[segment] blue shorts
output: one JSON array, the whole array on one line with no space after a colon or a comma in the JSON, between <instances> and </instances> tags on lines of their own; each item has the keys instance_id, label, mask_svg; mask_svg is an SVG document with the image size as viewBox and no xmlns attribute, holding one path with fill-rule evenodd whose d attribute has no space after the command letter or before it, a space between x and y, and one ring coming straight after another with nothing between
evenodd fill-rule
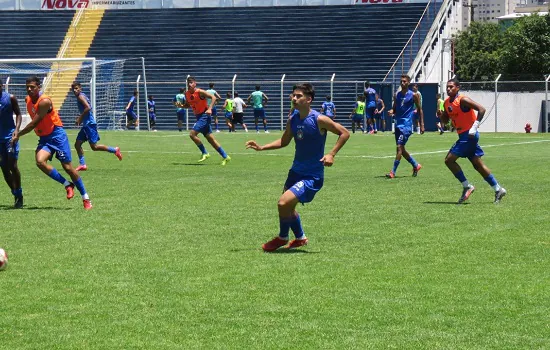
<instances>
[{"instance_id":1,"label":"blue shorts","mask_svg":"<svg viewBox=\"0 0 550 350\"><path fill-rule=\"evenodd\" d=\"M481 157L485 154L482 149L478 144L479 138L479 133L476 133L475 136L470 138L468 132L464 132L459 135L459 139L451 148L449 152L459 157L463 158L467 158L471 160L474 157Z\"/></svg>"},{"instance_id":2,"label":"blue shorts","mask_svg":"<svg viewBox=\"0 0 550 350\"><path fill-rule=\"evenodd\" d=\"M374 118L377 120L380 120L384 118L383 116L384 115L380 113L378 114L374 114Z\"/></svg>"},{"instance_id":3,"label":"blue shorts","mask_svg":"<svg viewBox=\"0 0 550 350\"><path fill-rule=\"evenodd\" d=\"M89 125L82 126L82 127L77 136L76 140L84 142L88 141L91 144L96 144L100 139L97 129L97 125L95 124L87 124Z\"/></svg>"},{"instance_id":4,"label":"blue shorts","mask_svg":"<svg viewBox=\"0 0 550 350\"><path fill-rule=\"evenodd\" d=\"M201 133L205 136L212 133L211 122L212 118L208 115L204 113L204 114L197 116L197 120L193 126L192 129L199 133Z\"/></svg>"},{"instance_id":5,"label":"blue shorts","mask_svg":"<svg viewBox=\"0 0 550 350\"><path fill-rule=\"evenodd\" d=\"M215 105L211 110L212 112L211 116L217 117L218 116L217 112L217 108Z\"/></svg>"},{"instance_id":6,"label":"blue shorts","mask_svg":"<svg viewBox=\"0 0 550 350\"><path fill-rule=\"evenodd\" d=\"M126 114L128 118L128 121L133 121L137 120L138 117L137 116L135 112L133 111L126 111Z\"/></svg>"},{"instance_id":7,"label":"blue shorts","mask_svg":"<svg viewBox=\"0 0 550 350\"><path fill-rule=\"evenodd\" d=\"M226 111L225 114L225 118L231 120L232 120L233 116L233 113L231 112Z\"/></svg>"},{"instance_id":8,"label":"blue shorts","mask_svg":"<svg viewBox=\"0 0 550 350\"><path fill-rule=\"evenodd\" d=\"M65 131L62 127L55 127L53 132L49 135L40 137L36 151L44 150L50 153L50 160L52 160L54 153L58 160L62 163L68 163L72 162L71 151L67 135Z\"/></svg>"},{"instance_id":9,"label":"blue shorts","mask_svg":"<svg viewBox=\"0 0 550 350\"><path fill-rule=\"evenodd\" d=\"M177 113L177 120L180 121L184 121L185 119L185 111L183 108L182 110L178 110Z\"/></svg>"},{"instance_id":10,"label":"blue shorts","mask_svg":"<svg viewBox=\"0 0 550 350\"><path fill-rule=\"evenodd\" d=\"M150 112L149 117L151 121L156 121L156 114L152 113L151 114Z\"/></svg>"},{"instance_id":11,"label":"blue shorts","mask_svg":"<svg viewBox=\"0 0 550 350\"><path fill-rule=\"evenodd\" d=\"M259 118L266 119L265 112L264 108L255 108L254 111L254 117L255 119Z\"/></svg>"},{"instance_id":12,"label":"blue shorts","mask_svg":"<svg viewBox=\"0 0 550 350\"><path fill-rule=\"evenodd\" d=\"M374 118L374 112L376 109L376 107L367 107L366 110L366 114L367 118L371 119Z\"/></svg>"},{"instance_id":13,"label":"blue shorts","mask_svg":"<svg viewBox=\"0 0 550 350\"><path fill-rule=\"evenodd\" d=\"M405 146L409 138L412 134L412 130L406 129L396 128L395 131L395 136L396 144Z\"/></svg>"},{"instance_id":14,"label":"blue shorts","mask_svg":"<svg viewBox=\"0 0 550 350\"><path fill-rule=\"evenodd\" d=\"M360 114L354 114L352 118L352 121L355 122L363 122L364 120L364 116Z\"/></svg>"},{"instance_id":15,"label":"blue shorts","mask_svg":"<svg viewBox=\"0 0 550 350\"><path fill-rule=\"evenodd\" d=\"M311 202L318 191L320 191L323 185L324 179L316 177L303 175L297 173L292 170L290 170L286 181L284 187L284 191L289 190L297 197L300 203L306 203Z\"/></svg>"},{"instance_id":16,"label":"blue shorts","mask_svg":"<svg viewBox=\"0 0 550 350\"><path fill-rule=\"evenodd\" d=\"M3 140L5 141L0 141L0 166L4 166L5 164L5 160L12 158L16 160L18 159L19 149L19 142L15 143L14 147L11 146L11 144L10 140Z\"/></svg>"}]
</instances>

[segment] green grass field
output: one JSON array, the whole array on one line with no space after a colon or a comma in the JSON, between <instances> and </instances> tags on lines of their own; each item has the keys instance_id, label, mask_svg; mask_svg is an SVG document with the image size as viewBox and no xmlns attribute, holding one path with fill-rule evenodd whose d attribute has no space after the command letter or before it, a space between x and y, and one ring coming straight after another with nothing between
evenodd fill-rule
<instances>
[{"instance_id":1,"label":"green grass field","mask_svg":"<svg viewBox=\"0 0 550 350\"><path fill-rule=\"evenodd\" d=\"M0 349L515 349L550 349L550 136L539 134L482 134L480 142L486 153L485 161L508 192L500 205L493 205L493 191L465 159L460 162L468 178L478 188L466 205L456 205L462 189L442 160L456 138L455 134L412 136L407 147L424 167L417 178L411 177L411 166L403 160L394 180L382 176L391 169L395 152L393 134L353 135L325 174L325 185L312 203L298 207L310 245L296 251L261 252L261 244L278 234L277 201L293 158L293 145L281 150L257 153L243 148L245 141L253 137L263 143L276 139L280 134L215 134L233 160L227 167L220 166L221 158L207 145L213 156L204 165L198 165L199 151L184 132L102 132L101 143L120 146L125 159L120 163L113 155L85 149L89 170L82 175L95 208L85 212L78 196L67 202L63 187L41 173L34 163L35 135L22 137L20 163L26 207L12 211L13 199L5 183L0 186L1 246L9 252L10 266L0 274ZM336 137L328 137L327 148L332 147ZM77 132L69 131L69 138L73 143Z\"/></svg>"}]
</instances>

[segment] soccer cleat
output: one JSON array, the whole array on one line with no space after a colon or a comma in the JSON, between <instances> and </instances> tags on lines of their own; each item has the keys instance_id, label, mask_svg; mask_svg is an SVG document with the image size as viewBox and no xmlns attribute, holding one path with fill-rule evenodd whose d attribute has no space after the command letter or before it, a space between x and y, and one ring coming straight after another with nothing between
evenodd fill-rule
<instances>
[{"instance_id":1,"label":"soccer cleat","mask_svg":"<svg viewBox=\"0 0 550 350\"><path fill-rule=\"evenodd\" d=\"M92 208L92 204L90 200L91 199L84 199L83 201L83 205L85 210L91 210Z\"/></svg>"},{"instance_id":2,"label":"soccer cleat","mask_svg":"<svg viewBox=\"0 0 550 350\"><path fill-rule=\"evenodd\" d=\"M291 249L299 248L308 244L308 239L306 238L302 238L304 239L296 239L291 241L286 248Z\"/></svg>"},{"instance_id":3,"label":"soccer cleat","mask_svg":"<svg viewBox=\"0 0 550 350\"><path fill-rule=\"evenodd\" d=\"M15 209L19 209L23 207L23 196L19 196L21 197L15 197L14 207Z\"/></svg>"},{"instance_id":4,"label":"soccer cleat","mask_svg":"<svg viewBox=\"0 0 550 350\"><path fill-rule=\"evenodd\" d=\"M495 198L494 203L496 204L500 203L500 201L507 193L507 191L503 188L502 187L499 189L500 190L495 192Z\"/></svg>"},{"instance_id":5,"label":"soccer cleat","mask_svg":"<svg viewBox=\"0 0 550 350\"><path fill-rule=\"evenodd\" d=\"M268 242L262 245L262 249L266 252L272 252L276 250L281 247L285 246L288 242L288 240L285 240L277 236Z\"/></svg>"},{"instance_id":6,"label":"soccer cleat","mask_svg":"<svg viewBox=\"0 0 550 350\"><path fill-rule=\"evenodd\" d=\"M217 128L215 132L218 133L221 131L218 129Z\"/></svg>"},{"instance_id":7,"label":"soccer cleat","mask_svg":"<svg viewBox=\"0 0 550 350\"><path fill-rule=\"evenodd\" d=\"M203 153L201 159L198 160L199 163L203 162L209 158L210 158L210 154L209 153L205 153L204 155Z\"/></svg>"},{"instance_id":8,"label":"soccer cleat","mask_svg":"<svg viewBox=\"0 0 550 350\"><path fill-rule=\"evenodd\" d=\"M87 165L83 164L84 165L79 165L75 170L78 172L82 171L86 171L88 170Z\"/></svg>"},{"instance_id":9,"label":"soccer cleat","mask_svg":"<svg viewBox=\"0 0 550 350\"><path fill-rule=\"evenodd\" d=\"M419 174L418 173L422 167L422 166L419 162L415 168L413 168L413 171L412 176L415 177Z\"/></svg>"},{"instance_id":10,"label":"soccer cleat","mask_svg":"<svg viewBox=\"0 0 550 350\"><path fill-rule=\"evenodd\" d=\"M458 204L460 204L466 201L475 190L475 188L474 186L470 184L469 186L463 189L462 195L458 201Z\"/></svg>"},{"instance_id":11,"label":"soccer cleat","mask_svg":"<svg viewBox=\"0 0 550 350\"><path fill-rule=\"evenodd\" d=\"M224 158L221 164L223 166L225 166L230 160L231 162L231 158L230 156L226 156L228 157Z\"/></svg>"},{"instance_id":12,"label":"soccer cleat","mask_svg":"<svg viewBox=\"0 0 550 350\"><path fill-rule=\"evenodd\" d=\"M267 130L265 130L265 132L266 134L271 133Z\"/></svg>"},{"instance_id":13,"label":"soccer cleat","mask_svg":"<svg viewBox=\"0 0 550 350\"><path fill-rule=\"evenodd\" d=\"M390 178L391 179L395 178L395 173L392 171L389 172L391 173L386 174L386 178Z\"/></svg>"},{"instance_id":14,"label":"soccer cleat","mask_svg":"<svg viewBox=\"0 0 550 350\"><path fill-rule=\"evenodd\" d=\"M115 147L115 153L114 153L117 158L121 161L123 157L122 156L121 151L120 153L120 149L119 147Z\"/></svg>"},{"instance_id":15,"label":"soccer cleat","mask_svg":"<svg viewBox=\"0 0 550 350\"><path fill-rule=\"evenodd\" d=\"M69 184L69 185L65 187L67 195L66 194L67 199L72 199L74 196L74 189L75 185L72 183Z\"/></svg>"}]
</instances>

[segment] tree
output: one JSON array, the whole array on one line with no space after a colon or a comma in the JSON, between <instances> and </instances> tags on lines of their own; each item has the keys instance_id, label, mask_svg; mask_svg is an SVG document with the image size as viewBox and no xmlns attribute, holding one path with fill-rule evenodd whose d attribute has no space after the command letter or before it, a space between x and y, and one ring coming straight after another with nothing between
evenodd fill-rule
<instances>
[{"instance_id":1,"label":"tree","mask_svg":"<svg viewBox=\"0 0 550 350\"><path fill-rule=\"evenodd\" d=\"M501 60L502 40L503 34L498 25L494 23L480 22L473 22L470 27L464 31L459 33L455 38L455 72L459 79L467 81L484 80L492 80L502 71Z\"/></svg>"}]
</instances>

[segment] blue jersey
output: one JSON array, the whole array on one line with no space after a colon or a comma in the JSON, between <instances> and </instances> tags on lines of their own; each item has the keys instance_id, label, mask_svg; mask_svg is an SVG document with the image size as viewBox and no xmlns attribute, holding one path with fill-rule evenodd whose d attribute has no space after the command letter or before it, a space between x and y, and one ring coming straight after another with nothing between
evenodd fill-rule
<instances>
[{"instance_id":1,"label":"blue jersey","mask_svg":"<svg viewBox=\"0 0 550 350\"><path fill-rule=\"evenodd\" d=\"M317 120L320 113L311 109L309 115L305 118L301 120L299 111L295 110L290 117L290 126L295 142L295 156L291 170L302 175L311 176L319 178L323 178L324 172L324 165L320 160L323 158L326 139L326 133L322 135L317 123Z\"/></svg>"},{"instance_id":2,"label":"blue jersey","mask_svg":"<svg viewBox=\"0 0 550 350\"><path fill-rule=\"evenodd\" d=\"M0 97L0 142L5 141L11 140L12 133L15 131L15 124L13 116L13 107L12 107L10 94L4 91L3 91Z\"/></svg>"},{"instance_id":3,"label":"blue jersey","mask_svg":"<svg viewBox=\"0 0 550 350\"><path fill-rule=\"evenodd\" d=\"M92 124L96 124L95 116L93 115L91 102L87 95L81 92L78 96L83 96L86 101L90 107L90 111L85 115L83 116L82 121L82 125L84 126ZM85 105L81 102L79 98L77 96L77 104L80 115L86 109Z\"/></svg>"},{"instance_id":4,"label":"blue jersey","mask_svg":"<svg viewBox=\"0 0 550 350\"><path fill-rule=\"evenodd\" d=\"M155 101L148 100L148 108L149 114L151 117L155 116L156 112Z\"/></svg>"},{"instance_id":5,"label":"blue jersey","mask_svg":"<svg viewBox=\"0 0 550 350\"><path fill-rule=\"evenodd\" d=\"M333 102L323 102L322 107L323 114L332 118L334 117L335 105Z\"/></svg>"},{"instance_id":6,"label":"blue jersey","mask_svg":"<svg viewBox=\"0 0 550 350\"><path fill-rule=\"evenodd\" d=\"M412 130L413 119L414 103L414 93L409 90L404 94L401 90L396 94L395 101L395 122L397 127L403 131Z\"/></svg>"},{"instance_id":7,"label":"blue jersey","mask_svg":"<svg viewBox=\"0 0 550 350\"><path fill-rule=\"evenodd\" d=\"M381 110L383 106L382 105L382 101L380 98L377 102L376 100L376 108L379 112ZM377 116L379 116L383 115L384 112L383 111L378 113L377 112Z\"/></svg>"},{"instance_id":8,"label":"blue jersey","mask_svg":"<svg viewBox=\"0 0 550 350\"><path fill-rule=\"evenodd\" d=\"M130 104L128 109L126 110L129 112L133 112L137 101L135 96L132 96L129 101L129 105Z\"/></svg>"},{"instance_id":9,"label":"blue jersey","mask_svg":"<svg viewBox=\"0 0 550 350\"><path fill-rule=\"evenodd\" d=\"M367 108L372 108L376 106L376 97L375 99L376 91L372 88L370 87L365 89L364 94L366 98L365 102Z\"/></svg>"}]
</instances>

